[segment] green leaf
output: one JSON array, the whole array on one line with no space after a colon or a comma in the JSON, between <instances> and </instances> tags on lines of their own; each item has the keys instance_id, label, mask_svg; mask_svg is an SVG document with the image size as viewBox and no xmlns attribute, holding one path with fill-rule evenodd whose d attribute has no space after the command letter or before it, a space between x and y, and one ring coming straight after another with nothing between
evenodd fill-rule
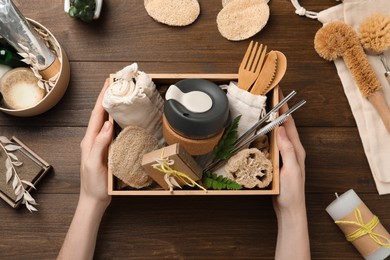
<instances>
[{"instance_id":1,"label":"green leaf","mask_svg":"<svg viewBox=\"0 0 390 260\"><path fill-rule=\"evenodd\" d=\"M227 178L217 174L210 172L205 172L203 175L202 180L203 184L209 189L220 190L225 189L232 190L236 190L243 189L241 185Z\"/></svg>"},{"instance_id":2,"label":"green leaf","mask_svg":"<svg viewBox=\"0 0 390 260\"><path fill-rule=\"evenodd\" d=\"M85 2L82 0L74 0L74 6L81 9L85 6Z\"/></svg>"},{"instance_id":3,"label":"green leaf","mask_svg":"<svg viewBox=\"0 0 390 260\"><path fill-rule=\"evenodd\" d=\"M92 7L95 5L95 1L93 0L86 0L86 5L88 5Z\"/></svg>"},{"instance_id":4,"label":"green leaf","mask_svg":"<svg viewBox=\"0 0 390 260\"><path fill-rule=\"evenodd\" d=\"M95 1L93 0L72 0L71 2L71 6L69 10L69 15L73 18L78 18L83 21L85 22L89 22L93 20L94 13L95 9Z\"/></svg>"},{"instance_id":5,"label":"green leaf","mask_svg":"<svg viewBox=\"0 0 390 260\"><path fill-rule=\"evenodd\" d=\"M73 6L72 7L71 6L69 10L69 14L72 18L76 18L78 13L77 9L75 9L77 8Z\"/></svg>"},{"instance_id":6,"label":"green leaf","mask_svg":"<svg viewBox=\"0 0 390 260\"><path fill-rule=\"evenodd\" d=\"M94 13L92 12L85 12L85 14L79 18L81 19L81 20L85 22L91 22L93 19Z\"/></svg>"},{"instance_id":7,"label":"green leaf","mask_svg":"<svg viewBox=\"0 0 390 260\"><path fill-rule=\"evenodd\" d=\"M223 136L219 142L214 149L213 154L213 160L217 159L224 160L229 159L232 155L232 150L234 149L234 145L237 140L238 136L238 132L237 131L241 115L238 115L233 121L231 125L225 132Z\"/></svg>"},{"instance_id":8,"label":"green leaf","mask_svg":"<svg viewBox=\"0 0 390 260\"><path fill-rule=\"evenodd\" d=\"M78 17L81 18L83 18L84 17L86 13L84 9L81 9L78 13Z\"/></svg>"}]
</instances>

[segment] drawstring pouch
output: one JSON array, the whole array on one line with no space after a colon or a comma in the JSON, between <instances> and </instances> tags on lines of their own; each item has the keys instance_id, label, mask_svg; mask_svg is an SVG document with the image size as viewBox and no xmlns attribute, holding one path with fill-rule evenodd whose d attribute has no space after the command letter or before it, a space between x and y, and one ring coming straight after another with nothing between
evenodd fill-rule
<instances>
[{"instance_id":1,"label":"drawstring pouch","mask_svg":"<svg viewBox=\"0 0 390 260\"><path fill-rule=\"evenodd\" d=\"M334 62L353 115L356 122L365 153L379 194L382 195L390 193L390 153L390 136L375 109L367 99L363 97L359 90L342 58L338 58ZM330 22L337 21L343 21L351 26L357 32L362 22L366 18L375 13L382 13L390 15L390 0L346 0L334 6L320 12L315 12L307 10L299 4L298 0L290 0L296 9L295 13L300 16L304 16L312 19L316 19L324 25ZM390 87L384 74L384 69L379 56L367 55L368 60L382 85L386 101L390 105ZM388 50L383 53L388 61L390 57L390 51Z\"/></svg>"}]
</instances>

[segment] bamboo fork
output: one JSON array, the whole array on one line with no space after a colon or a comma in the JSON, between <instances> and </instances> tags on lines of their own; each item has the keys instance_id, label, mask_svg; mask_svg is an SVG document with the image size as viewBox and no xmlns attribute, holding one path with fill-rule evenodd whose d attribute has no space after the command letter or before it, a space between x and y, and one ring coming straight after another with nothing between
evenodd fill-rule
<instances>
[{"instance_id":1,"label":"bamboo fork","mask_svg":"<svg viewBox=\"0 0 390 260\"><path fill-rule=\"evenodd\" d=\"M252 85L256 80L260 73L261 69L264 59L266 52L268 46L260 44L256 41L253 47L253 41L251 41L248 47L240 66L238 74L238 87L248 91Z\"/></svg>"}]
</instances>

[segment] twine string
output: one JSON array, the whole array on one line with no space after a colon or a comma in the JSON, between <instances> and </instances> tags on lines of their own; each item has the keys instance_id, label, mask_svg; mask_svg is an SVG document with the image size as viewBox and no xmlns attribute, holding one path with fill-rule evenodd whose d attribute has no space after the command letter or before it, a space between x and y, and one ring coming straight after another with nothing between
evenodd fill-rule
<instances>
[{"instance_id":1,"label":"twine string","mask_svg":"<svg viewBox=\"0 0 390 260\"><path fill-rule=\"evenodd\" d=\"M381 246L385 248L390 248L390 239L383 235L374 232L373 230L380 222L377 216L374 215L372 219L367 223L365 224L360 210L357 207L354 211L356 221L335 221L335 223L339 225L344 224L354 225L358 227L358 229L350 234L347 234L346 237L347 241L352 242L366 235L367 235L372 238L374 242Z\"/></svg>"},{"instance_id":2,"label":"twine string","mask_svg":"<svg viewBox=\"0 0 390 260\"><path fill-rule=\"evenodd\" d=\"M184 173L173 169L171 166L174 165L174 160L167 158L169 157L164 157L164 151L165 149L163 148L161 153L161 157L157 159L155 159L156 163L152 165L153 168L165 174L164 180L165 180L169 187L171 192L173 191L173 186L177 186L181 188L181 186L176 183L175 182L176 185L172 184L170 180L171 176L172 176L188 186L193 187L197 186L199 188L207 192L207 190L202 186L197 183L191 178L186 174Z\"/></svg>"},{"instance_id":3,"label":"twine string","mask_svg":"<svg viewBox=\"0 0 390 260\"><path fill-rule=\"evenodd\" d=\"M309 11L304 8L300 5L299 0L291 0L291 2L295 8L296 9L295 13L300 16L305 16L312 19L317 19L318 17L318 13L313 11Z\"/></svg>"}]
</instances>

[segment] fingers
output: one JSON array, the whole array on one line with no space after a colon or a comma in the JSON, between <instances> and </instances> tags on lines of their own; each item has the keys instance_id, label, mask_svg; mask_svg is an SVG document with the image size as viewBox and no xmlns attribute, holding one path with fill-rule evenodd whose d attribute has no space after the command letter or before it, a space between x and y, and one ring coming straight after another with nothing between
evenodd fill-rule
<instances>
[{"instance_id":1,"label":"fingers","mask_svg":"<svg viewBox=\"0 0 390 260\"><path fill-rule=\"evenodd\" d=\"M292 171L295 166L300 170L300 166L298 162L296 152L293 144L290 140L287 134L285 127L282 126L278 128L277 135L277 145L280 151L283 163L283 167L285 167Z\"/></svg>"},{"instance_id":2,"label":"fingers","mask_svg":"<svg viewBox=\"0 0 390 260\"><path fill-rule=\"evenodd\" d=\"M105 82L105 83L100 93L96 102L93 110L91 114L86 133L83 140L81 144L82 150L82 156L89 153L96 137L99 133L102 128L103 125L107 118L107 114L104 109L102 105L103 98L106 91L109 86L109 82L107 78Z\"/></svg>"},{"instance_id":3,"label":"fingers","mask_svg":"<svg viewBox=\"0 0 390 260\"><path fill-rule=\"evenodd\" d=\"M105 120L106 113L102 105L103 98L106 90L109 86L109 82L107 78L106 80L102 90L101 91L96 102L89 121L87 130L86 135L86 136L93 135L91 136L96 136L99 132Z\"/></svg>"},{"instance_id":4,"label":"fingers","mask_svg":"<svg viewBox=\"0 0 390 260\"><path fill-rule=\"evenodd\" d=\"M299 134L296 127L295 122L292 116L290 115L287 121L283 124L285 128L286 134L293 146L297 154L298 159L302 169L304 169L304 165L305 157L306 157L304 149L300 140ZM285 112L289 109L287 103L280 109L281 114ZM281 101L284 97L282 92L279 88L279 93L280 99Z\"/></svg>"},{"instance_id":5,"label":"fingers","mask_svg":"<svg viewBox=\"0 0 390 260\"><path fill-rule=\"evenodd\" d=\"M111 122L107 121L106 121L101 129L99 133L96 137L90 152L90 159L96 163L97 164L101 162L104 164L107 162L102 160L107 159L108 147L112 139L113 131L113 126Z\"/></svg>"}]
</instances>

